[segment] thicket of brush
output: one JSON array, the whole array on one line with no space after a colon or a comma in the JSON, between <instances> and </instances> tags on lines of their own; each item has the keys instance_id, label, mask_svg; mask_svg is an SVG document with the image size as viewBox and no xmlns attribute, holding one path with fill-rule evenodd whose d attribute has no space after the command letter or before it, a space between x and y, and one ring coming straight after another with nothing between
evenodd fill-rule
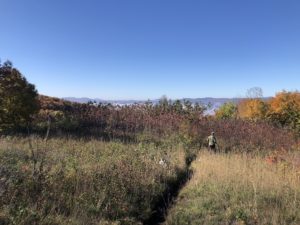
<instances>
[{"instance_id":1,"label":"thicket of brush","mask_svg":"<svg viewBox=\"0 0 300 225\"><path fill-rule=\"evenodd\" d=\"M290 149L296 144L297 140L295 135L290 130L276 127L272 124L265 121L255 122L247 120L237 119L217 119L213 117L204 115L205 108L198 105L192 105L189 101L182 102L178 101L172 102L166 99L162 99L160 103L156 105L150 103L141 105L120 106L105 105L81 104L64 101L58 99L40 96L41 110L34 120L32 129L44 134L51 123L51 135L68 135L84 137L93 137L105 140L118 140L137 143L141 141L159 142L170 135L174 136L178 135L184 143L199 147L211 131L215 131L219 140L220 149L224 151L243 149L243 151L284 149Z\"/></svg>"}]
</instances>

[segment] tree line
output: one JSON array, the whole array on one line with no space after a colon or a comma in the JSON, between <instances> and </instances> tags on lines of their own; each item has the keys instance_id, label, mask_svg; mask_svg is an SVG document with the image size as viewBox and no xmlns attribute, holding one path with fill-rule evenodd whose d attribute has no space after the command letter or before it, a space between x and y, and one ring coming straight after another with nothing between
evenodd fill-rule
<instances>
[{"instance_id":1,"label":"tree line","mask_svg":"<svg viewBox=\"0 0 300 225\"><path fill-rule=\"evenodd\" d=\"M19 70L13 67L11 61L7 61L2 64L0 62L0 133L25 132L29 130L39 133L43 133L48 129L50 125L53 132L67 133L73 133L89 135L93 134L108 138L125 137L129 139L135 138L137 134L147 131L154 131L158 136L166 132L176 132L181 129L187 124L197 123L204 120L243 120L251 122L266 122L281 128L288 128L300 133L300 93L297 91L292 92L284 91L277 93L275 97L268 99L262 98L262 90L259 88L253 88L248 91L247 97L235 104L230 102L225 104L215 111L215 115L205 116L206 107L198 104L193 104L188 101L172 101L163 96L157 105L149 101L144 104L136 104L124 106L115 106L111 104L100 104L91 103L83 104L70 102L60 99L39 95L34 85L28 82ZM191 129L189 125L186 129Z\"/></svg>"},{"instance_id":2,"label":"tree line","mask_svg":"<svg viewBox=\"0 0 300 225\"><path fill-rule=\"evenodd\" d=\"M267 99L263 99L262 96L251 96L247 98L242 100L237 104L230 102L225 104L219 108L216 112L216 118L221 119L240 119L247 120L255 122L260 121L266 121L271 123L276 126L283 128L289 128L295 131L299 134L300 130L300 91L282 91L277 93L274 97Z\"/></svg>"}]
</instances>

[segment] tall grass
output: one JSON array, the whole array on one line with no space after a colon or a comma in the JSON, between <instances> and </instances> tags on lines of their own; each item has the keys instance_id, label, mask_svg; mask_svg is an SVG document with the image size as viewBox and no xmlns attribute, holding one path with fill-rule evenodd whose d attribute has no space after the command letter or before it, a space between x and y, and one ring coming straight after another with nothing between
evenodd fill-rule
<instances>
[{"instance_id":1,"label":"tall grass","mask_svg":"<svg viewBox=\"0 0 300 225\"><path fill-rule=\"evenodd\" d=\"M170 183L177 179L180 170L184 170L186 154L180 145L167 143L162 147L151 143L129 144L123 144L115 141L107 143L95 140L80 140L61 138L50 139L46 142L39 138L31 138L31 145L27 138L1 138L0 143L0 224L19 224L100 224L104 223L139 224L151 215L154 206ZM162 158L164 163L159 164Z\"/></svg>"},{"instance_id":2,"label":"tall grass","mask_svg":"<svg viewBox=\"0 0 300 225\"><path fill-rule=\"evenodd\" d=\"M232 152L253 152L285 151L299 145L292 132L280 129L263 122L256 123L240 120L218 120L203 116L202 108L192 107L176 107L179 105L136 105L120 107L114 107L110 105L102 105L96 106L85 104L76 104L59 100L53 101L49 100L42 102L42 109L29 130L41 135L51 128L48 142L38 137L32 138L0 138L0 223L25 224L96 224L108 223L138 224L150 217L154 208L165 194L171 184L175 184L186 169L187 164L192 161L198 149L205 144L205 140L211 131L215 131L218 141L220 151L228 153L232 156ZM214 184L212 180L207 186L215 187L221 183ZM217 190L224 190L222 186ZM211 191L212 195L218 195ZM214 200L218 203L218 197Z\"/></svg>"},{"instance_id":3,"label":"tall grass","mask_svg":"<svg viewBox=\"0 0 300 225\"><path fill-rule=\"evenodd\" d=\"M177 203L168 216L166 224L208 224L214 225L221 224L270 224L274 225L285 224L300 224L300 174L296 167L291 164L284 162L273 164L268 163L264 158L257 156L252 156L245 154L211 154L207 152L202 152L199 156L198 160L193 163L194 177L180 195Z\"/></svg>"}]
</instances>

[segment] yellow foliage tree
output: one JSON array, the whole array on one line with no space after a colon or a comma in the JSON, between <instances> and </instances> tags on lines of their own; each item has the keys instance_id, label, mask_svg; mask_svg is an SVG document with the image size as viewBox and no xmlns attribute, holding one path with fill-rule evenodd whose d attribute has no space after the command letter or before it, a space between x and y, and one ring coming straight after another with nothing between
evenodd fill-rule
<instances>
[{"instance_id":1,"label":"yellow foliage tree","mask_svg":"<svg viewBox=\"0 0 300 225\"><path fill-rule=\"evenodd\" d=\"M260 99L244 99L246 100L242 100L238 105L238 118L247 119L251 120L256 121L263 119L264 119L267 112L268 106L267 102L264 101Z\"/></svg>"}]
</instances>

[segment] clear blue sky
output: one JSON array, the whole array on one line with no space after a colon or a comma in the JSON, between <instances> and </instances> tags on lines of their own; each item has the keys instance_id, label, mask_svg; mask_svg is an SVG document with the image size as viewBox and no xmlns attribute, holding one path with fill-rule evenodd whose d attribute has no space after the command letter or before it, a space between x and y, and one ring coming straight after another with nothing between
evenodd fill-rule
<instances>
[{"instance_id":1,"label":"clear blue sky","mask_svg":"<svg viewBox=\"0 0 300 225\"><path fill-rule=\"evenodd\" d=\"M149 99L158 98L164 94L171 98L192 97L242 97L248 88L258 86L262 88L265 96L270 96L283 89L296 90L300 84L300 0L146 0L0 0L0 19L1 23L0 40L0 57L3 61L10 58L14 64L27 78L30 82L34 83L41 94L60 97L97 97L105 99Z\"/></svg>"}]
</instances>

